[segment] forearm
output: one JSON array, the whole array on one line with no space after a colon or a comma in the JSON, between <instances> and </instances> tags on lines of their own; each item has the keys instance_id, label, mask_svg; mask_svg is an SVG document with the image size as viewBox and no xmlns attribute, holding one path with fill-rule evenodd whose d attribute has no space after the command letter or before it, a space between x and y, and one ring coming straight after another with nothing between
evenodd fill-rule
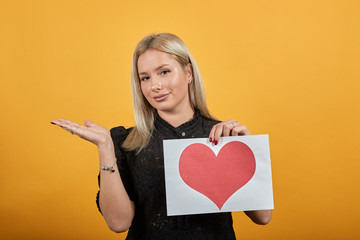
<instances>
[{"instance_id":1,"label":"forearm","mask_svg":"<svg viewBox=\"0 0 360 240\"><path fill-rule=\"evenodd\" d=\"M272 210L257 210L255 211L244 211L244 212L254 223L262 225L265 225L269 223L272 217Z\"/></svg>"},{"instance_id":2,"label":"forearm","mask_svg":"<svg viewBox=\"0 0 360 240\"><path fill-rule=\"evenodd\" d=\"M121 180L120 174L116 165L116 159L114 151L113 142L111 141L100 146L98 146L100 163L101 166L112 166L115 162L114 168L115 172L100 170L100 185L99 204L100 208L105 220L112 231L119 232L126 231L130 226L134 215L135 207L132 201L130 200L128 195Z\"/></svg>"}]
</instances>

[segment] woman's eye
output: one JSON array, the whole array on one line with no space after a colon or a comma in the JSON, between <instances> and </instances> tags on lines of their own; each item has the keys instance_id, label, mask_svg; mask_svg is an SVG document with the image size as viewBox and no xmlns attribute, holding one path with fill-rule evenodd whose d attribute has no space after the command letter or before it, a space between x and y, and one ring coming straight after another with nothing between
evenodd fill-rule
<instances>
[{"instance_id":1,"label":"woman's eye","mask_svg":"<svg viewBox=\"0 0 360 240\"><path fill-rule=\"evenodd\" d=\"M161 70L161 75L164 75L170 72L170 70L163 70L162 72Z\"/></svg>"},{"instance_id":2,"label":"woman's eye","mask_svg":"<svg viewBox=\"0 0 360 240\"><path fill-rule=\"evenodd\" d=\"M141 80L142 81L148 80L150 78L146 76L147 77L142 77Z\"/></svg>"}]
</instances>

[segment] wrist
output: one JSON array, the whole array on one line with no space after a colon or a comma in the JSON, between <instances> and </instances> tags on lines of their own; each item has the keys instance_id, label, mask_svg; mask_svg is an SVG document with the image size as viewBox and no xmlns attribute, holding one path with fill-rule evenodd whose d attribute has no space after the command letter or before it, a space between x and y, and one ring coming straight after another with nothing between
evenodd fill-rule
<instances>
[{"instance_id":1,"label":"wrist","mask_svg":"<svg viewBox=\"0 0 360 240\"><path fill-rule=\"evenodd\" d=\"M111 173L114 173L115 172L115 168L114 168L116 164L116 160L113 160L115 161L110 164L104 165L100 164L102 163L99 164L100 170L107 171Z\"/></svg>"},{"instance_id":2,"label":"wrist","mask_svg":"<svg viewBox=\"0 0 360 240\"><path fill-rule=\"evenodd\" d=\"M111 161L112 163L115 158L116 160L115 154L114 145L111 139L110 140L110 141L103 142L103 143L98 145L98 149L100 161L100 163L105 164L109 164Z\"/></svg>"},{"instance_id":3,"label":"wrist","mask_svg":"<svg viewBox=\"0 0 360 240\"><path fill-rule=\"evenodd\" d=\"M100 152L100 150L102 151L106 150L105 151L114 149L114 145L112 139L110 138L108 138L104 140L97 144L97 146L99 150Z\"/></svg>"}]
</instances>

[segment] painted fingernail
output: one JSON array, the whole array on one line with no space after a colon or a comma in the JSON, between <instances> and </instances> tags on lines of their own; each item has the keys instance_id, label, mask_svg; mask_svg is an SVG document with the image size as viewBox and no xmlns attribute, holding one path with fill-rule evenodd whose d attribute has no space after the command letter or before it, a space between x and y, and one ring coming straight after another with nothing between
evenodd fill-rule
<instances>
[{"instance_id":1,"label":"painted fingernail","mask_svg":"<svg viewBox=\"0 0 360 240\"><path fill-rule=\"evenodd\" d=\"M55 123L51 122L50 123L55 125Z\"/></svg>"},{"instance_id":2,"label":"painted fingernail","mask_svg":"<svg viewBox=\"0 0 360 240\"><path fill-rule=\"evenodd\" d=\"M218 143L217 139L216 141L215 139L214 144L217 145Z\"/></svg>"},{"instance_id":3,"label":"painted fingernail","mask_svg":"<svg viewBox=\"0 0 360 240\"><path fill-rule=\"evenodd\" d=\"M210 137L209 141L212 142L212 138Z\"/></svg>"}]
</instances>

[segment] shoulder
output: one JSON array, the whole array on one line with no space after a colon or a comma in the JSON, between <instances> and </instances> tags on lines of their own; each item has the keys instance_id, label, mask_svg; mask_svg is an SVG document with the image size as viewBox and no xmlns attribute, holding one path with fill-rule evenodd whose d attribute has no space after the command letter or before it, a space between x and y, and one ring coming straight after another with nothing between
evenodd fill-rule
<instances>
[{"instance_id":1,"label":"shoulder","mask_svg":"<svg viewBox=\"0 0 360 240\"><path fill-rule=\"evenodd\" d=\"M123 126L119 126L110 129L111 136L115 146L121 146L121 145L125 140L133 128L134 127L126 128Z\"/></svg>"},{"instance_id":2,"label":"shoulder","mask_svg":"<svg viewBox=\"0 0 360 240\"><path fill-rule=\"evenodd\" d=\"M116 126L118 127L114 127L110 129L111 136L114 137L124 137L126 138L127 136L133 128L134 127L126 128L123 126Z\"/></svg>"},{"instance_id":3,"label":"shoulder","mask_svg":"<svg viewBox=\"0 0 360 240\"><path fill-rule=\"evenodd\" d=\"M125 158L126 152L123 148L122 145L130 133L133 128L134 127L126 128L123 126L119 126L110 129L111 137L113 141L115 153L117 159L121 159Z\"/></svg>"}]
</instances>

